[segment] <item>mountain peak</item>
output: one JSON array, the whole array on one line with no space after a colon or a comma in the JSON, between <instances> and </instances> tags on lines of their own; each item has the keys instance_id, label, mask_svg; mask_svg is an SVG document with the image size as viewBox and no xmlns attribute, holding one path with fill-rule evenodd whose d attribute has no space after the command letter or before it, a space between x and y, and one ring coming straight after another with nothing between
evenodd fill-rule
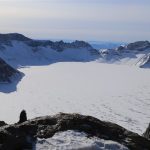
<instances>
[{"instance_id":1,"label":"mountain peak","mask_svg":"<svg viewBox=\"0 0 150 150\"><path fill-rule=\"evenodd\" d=\"M21 34L17 33L10 33L6 34L0 34L0 42L4 43L9 42L14 40L19 41L27 41L31 40L31 39Z\"/></svg>"},{"instance_id":2,"label":"mountain peak","mask_svg":"<svg viewBox=\"0 0 150 150\"><path fill-rule=\"evenodd\" d=\"M148 48L150 48L150 42L148 41L139 41L132 43L128 44L126 48L130 50L142 50Z\"/></svg>"}]
</instances>

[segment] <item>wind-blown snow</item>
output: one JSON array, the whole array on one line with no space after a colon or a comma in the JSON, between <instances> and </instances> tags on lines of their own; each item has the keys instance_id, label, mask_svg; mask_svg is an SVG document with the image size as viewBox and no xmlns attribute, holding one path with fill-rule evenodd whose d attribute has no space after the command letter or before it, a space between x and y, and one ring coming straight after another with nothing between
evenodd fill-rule
<instances>
[{"instance_id":1,"label":"wind-blown snow","mask_svg":"<svg viewBox=\"0 0 150 150\"><path fill-rule=\"evenodd\" d=\"M46 139L38 139L36 144L35 145L35 149L38 150L74 150L127 150L129 149L120 144L119 143L107 140L105 140L97 138L87 138L87 136L85 133L81 132L74 131L68 130L68 131L56 133L52 138Z\"/></svg>"},{"instance_id":2,"label":"wind-blown snow","mask_svg":"<svg viewBox=\"0 0 150 150\"><path fill-rule=\"evenodd\" d=\"M100 119L113 122L122 125L128 129L139 133L143 133L147 126L150 121L150 70L137 68L136 67L96 63L97 62L83 63L64 62L62 63L56 63L51 65L45 66L41 66L26 68L18 69L26 75L23 78L17 86L17 90L8 94L3 92L4 89L6 92L8 86L13 86L13 84L7 85L0 85L0 105L1 103L0 112L0 120L3 120L7 122L17 122L18 120L20 111L24 108L27 112L28 118L31 118L43 115L52 115L61 112L81 113L87 115L91 115Z\"/></svg>"}]
</instances>

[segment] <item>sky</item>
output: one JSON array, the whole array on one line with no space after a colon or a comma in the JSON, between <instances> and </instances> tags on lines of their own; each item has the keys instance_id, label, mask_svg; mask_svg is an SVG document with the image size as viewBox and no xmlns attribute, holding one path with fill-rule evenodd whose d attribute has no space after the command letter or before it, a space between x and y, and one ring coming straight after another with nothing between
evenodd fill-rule
<instances>
[{"instance_id":1,"label":"sky","mask_svg":"<svg viewBox=\"0 0 150 150\"><path fill-rule=\"evenodd\" d=\"M72 40L79 39L77 40L104 41L108 41L131 42L141 40L150 40L150 0L0 0L0 33L21 33L29 37L36 39L68 39Z\"/></svg>"}]
</instances>

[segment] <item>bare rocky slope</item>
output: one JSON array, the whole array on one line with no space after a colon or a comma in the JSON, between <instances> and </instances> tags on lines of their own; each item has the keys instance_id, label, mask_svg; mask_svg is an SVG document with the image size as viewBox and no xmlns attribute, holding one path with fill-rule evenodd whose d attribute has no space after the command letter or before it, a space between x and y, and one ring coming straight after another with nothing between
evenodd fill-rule
<instances>
[{"instance_id":1,"label":"bare rocky slope","mask_svg":"<svg viewBox=\"0 0 150 150\"><path fill-rule=\"evenodd\" d=\"M0 57L0 83L8 83L12 82L12 80L16 78L21 77L21 73L9 65L2 59Z\"/></svg>"},{"instance_id":2,"label":"bare rocky slope","mask_svg":"<svg viewBox=\"0 0 150 150\"><path fill-rule=\"evenodd\" d=\"M70 130L75 130L82 131L88 134L90 136L88 137L94 136L107 140L112 140L118 142L127 147L131 150L149 150L150 148L150 141L147 139L137 134L127 130L124 128L116 124L110 122L106 122L102 121L90 116L85 116L78 114L67 114L61 113L54 116L50 116L40 117L34 119L28 120L22 123L18 123L11 125L7 125L3 122L1 123L0 132L0 150L13 150L32 149L33 146L36 142L36 138L49 138L53 136L56 132Z\"/></svg>"}]
</instances>

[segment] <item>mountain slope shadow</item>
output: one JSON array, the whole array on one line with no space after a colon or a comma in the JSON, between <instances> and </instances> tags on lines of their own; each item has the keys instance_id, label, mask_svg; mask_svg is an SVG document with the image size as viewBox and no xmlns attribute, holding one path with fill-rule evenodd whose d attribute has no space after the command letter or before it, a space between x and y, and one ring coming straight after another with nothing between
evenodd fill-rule
<instances>
[{"instance_id":1,"label":"mountain slope shadow","mask_svg":"<svg viewBox=\"0 0 150 150\"><path fill-rule=\"evenodd\" d=\"M0 92L5 93L9 93L17 91L17 86L20 81L21 81L24 76L24 74L22 73L18 74L20 75L16 75L18 76L14 78L12 82L8 83L4 83L0 84Z\"/></svg>"},{"instance_id":2,"label":"mountain slope shadow","mask_svg":"<svg viewBox=\"0 0 150 150\"><path fill-rule=\"evenodd\" d=\"M21 80L23 76L23 74L20 76L15 78L15 80L11 80L12 77L16 76L16 74L20 74L20 72L16 70L23 67L34 66L43 66L48 65L59 62L88 62L94 60L98 57L99 57L99 53L88 43L83 41L76 41L69 43L64 42L62 41L58 41L54 42L47 40L36 40L28 38L23 35L16 33L12 33L8 34L0 34L0 59L2 63L0 61L0 92L7 93L13 92L17 90L17 85Z\"/></svg>"},{"instance_id":3,"label":"mountain slope shadow","mask_svg":"<svg viewBox=\"0 0 150 150\"><path fill-rule=\"evenodd\" d=\"M4 60L10 63L12 66L16 68L30 66L40 66L47 65L58 62L71 62L69 61L76 62L87 62L95 60L95 59L100 57L99 52L95 49L88 43L84 41L79 41L77 40L73 42L69 42L59 41L54 42L49 40L36 40L28 38L23 35L16 33L12 33L10 34L0 34L0 57Z\"/></svg>"},{"instance_id":4,"label":"mountain slope shadow","mask_svg":"<svg viewBox=\"0 0 150 150\"><path fill-rule=\"evenodd\" d=\"M11 66L5 61L1 58L0 59L0 92L7 93L9 93L17 90L17 85L20 80L21 80L24 75L24 74L19 71L15 69Z\"/></svg>"}]
</instances>

